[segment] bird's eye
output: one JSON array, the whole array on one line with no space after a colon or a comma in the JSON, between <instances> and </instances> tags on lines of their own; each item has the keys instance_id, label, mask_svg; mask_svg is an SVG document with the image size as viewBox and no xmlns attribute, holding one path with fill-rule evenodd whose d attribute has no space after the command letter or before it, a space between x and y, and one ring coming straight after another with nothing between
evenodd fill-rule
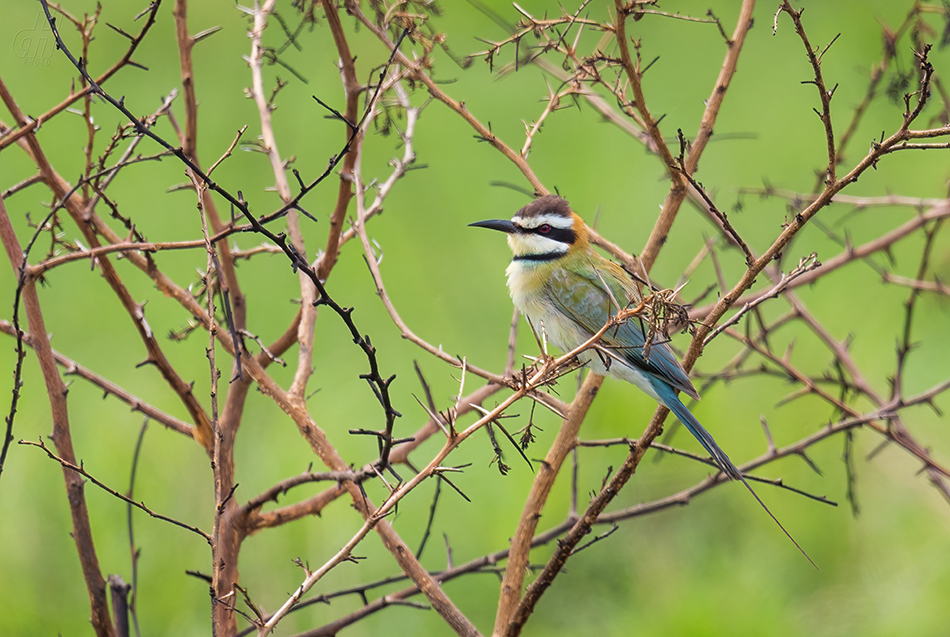
<instances>
[{"instance_id":1,"label":"bird's eye","mask_svg":"<svg viewBox=\"0 0 950 637\"><path fill-rule=\"evenodd\" d=\"M551 226L547 224L542 224L542 225L538 227L538 231L543 234L546 234L550 232L551 228Z\"/></svg>"}]
</instances>

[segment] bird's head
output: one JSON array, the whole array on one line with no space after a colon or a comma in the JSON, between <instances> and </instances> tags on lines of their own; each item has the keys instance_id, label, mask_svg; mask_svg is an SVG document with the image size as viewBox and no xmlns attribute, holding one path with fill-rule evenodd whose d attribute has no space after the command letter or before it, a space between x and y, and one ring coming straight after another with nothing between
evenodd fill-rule
<instances>
[{"instance_id":1,"label":"bird's head","mask_svg":"<svg viewBox=\"0 0 950 637\"><path fill-rule=\"evenodd\" d=\"M565 199L556 195L544 195L518 211L511 220L489 220L468 224L472 226L489 228L502 231L508 234L508 243L514 255L514 260L535 261L550 261L567 255L571 251L588 246L588 234L586 226L582 219L573 212Z\"/></svg>"}]
</instances>

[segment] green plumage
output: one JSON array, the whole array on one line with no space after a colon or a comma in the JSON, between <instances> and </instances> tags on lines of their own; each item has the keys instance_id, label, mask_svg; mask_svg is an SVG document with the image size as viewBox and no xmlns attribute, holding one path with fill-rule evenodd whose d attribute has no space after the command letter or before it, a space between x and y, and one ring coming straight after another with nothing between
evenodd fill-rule
<instances>
[{"instance_id":1,"label":"green plumage","mask_svg":"<svg viewBox=\"0 0 950 637\"><path fill-rule=\"evenodd\" d=\"M640 296L630 276L618 265L600 256L589 247L573 250L563 257L549 262L537 263L516 261L508 268L509 283L514 301L539 330L541 322L550 341L565 351L575 348L596 333L619 309L639 302ZM609 330L602 338L603 347L637 371L660 378L676 389L694 397L699 396L666 342L654 342L650 349L648 362L644 357L645 327L635 318L625 323ZM617 360L612 360L607 353L588 352L586 357L595 371L602 366L605 373L636 383Z\"/></svg>"}]
</instances>

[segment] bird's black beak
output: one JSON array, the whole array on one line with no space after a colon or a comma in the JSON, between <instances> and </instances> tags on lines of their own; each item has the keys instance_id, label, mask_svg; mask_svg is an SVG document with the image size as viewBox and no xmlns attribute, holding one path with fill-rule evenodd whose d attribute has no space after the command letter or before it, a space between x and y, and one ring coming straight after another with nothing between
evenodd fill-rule
<instances>
[{"instance_id":1,"label":"bird's black beak","mask_svg":"<svg viewBox=\"0 0 950 637\"><path fill-rule=\"evenodd\" d=\"M498 230L510 234L517 232L517 228L513 222L509 220L487 220L468 224L472 227L481 227Z\"/></svg>"}]
</instances>

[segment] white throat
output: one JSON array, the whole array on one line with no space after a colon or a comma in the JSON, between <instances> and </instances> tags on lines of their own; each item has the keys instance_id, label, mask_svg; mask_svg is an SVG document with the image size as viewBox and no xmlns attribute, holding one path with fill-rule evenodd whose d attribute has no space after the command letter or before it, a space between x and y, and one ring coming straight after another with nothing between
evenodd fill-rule
<instances>
[{"instance_id":1,"label":"white throat","mask_svg":"<svg viewBox=\"0 0 950 637\"><path fill-rule=\"evenodd\" d=\"M567 253L570 246L562 242L543 236L536 234L529 234L513 233L506 236L509 246L515 257L523 257L532 255L547 254L555 254L562 255Z\"/></svg>"}]
</instances>

